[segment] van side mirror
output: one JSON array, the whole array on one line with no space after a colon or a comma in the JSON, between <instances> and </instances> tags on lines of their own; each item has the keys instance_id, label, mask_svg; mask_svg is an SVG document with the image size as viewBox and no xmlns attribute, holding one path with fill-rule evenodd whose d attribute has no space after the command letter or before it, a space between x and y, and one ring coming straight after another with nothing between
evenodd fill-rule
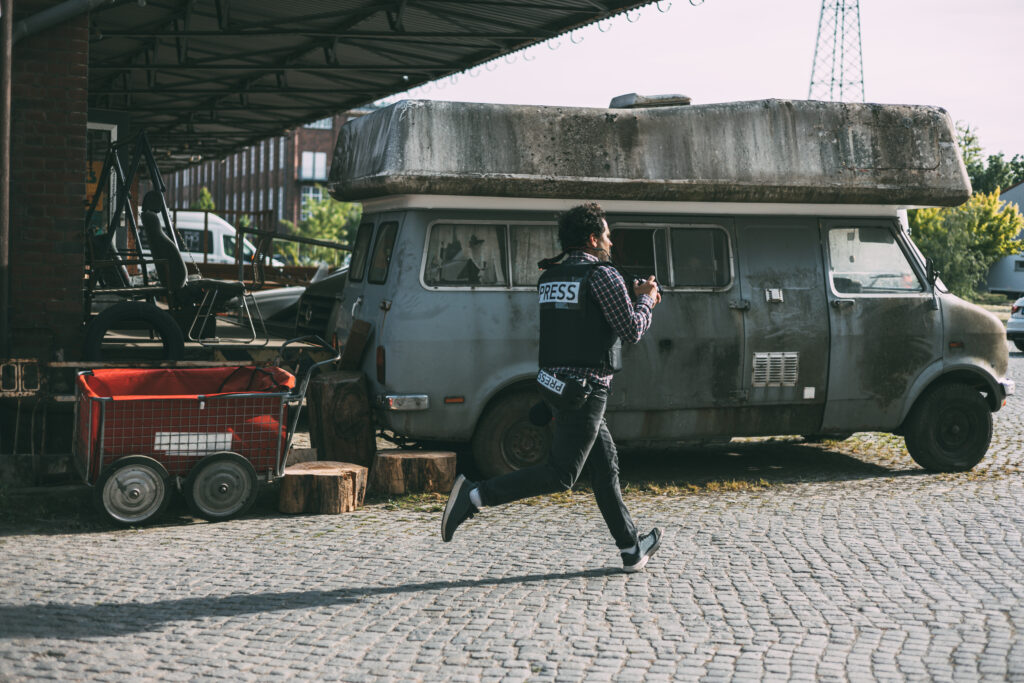
<instances>
[{"instance_id":1,"label":"van side mirror","mask_svg":"<svg viewBox=\"0 0 1024 683\"><path fill-rule=\"evenodd\" d=\"M926 278L930 286L934 287L936 281L940 275L939 271L935 269L933 261L929 258L926 261Z\"/></svg>"}]
</instances>

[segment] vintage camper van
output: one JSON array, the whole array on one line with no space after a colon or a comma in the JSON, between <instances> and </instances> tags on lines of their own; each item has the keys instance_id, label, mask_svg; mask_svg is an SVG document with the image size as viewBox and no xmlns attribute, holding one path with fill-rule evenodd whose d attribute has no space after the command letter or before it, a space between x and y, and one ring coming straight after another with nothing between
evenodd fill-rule
<instances>
[{"instance_id":1,"label":"vintage camper van","mask_svg":"<svg viewBox=\"0 0 1024 683\"><path fill-rule=\"evenodd\" d=\"M912 457L928 470L969 470L984 456L990 442L993 413L1012 391L1004 330L996 317L946 292L899 223L899 210L908 206L961 204L971 193L949 118L941 108L769 100L754 102L638 109L591 109L406 101L347 123L339 138L329 184L335 198L364 202L338 323L341 340L355 318L372 325L364 363L381 426L411 439L469 442L477 465L488 475L531 465L543 458L551 432L528 421L536 397L539 259L558 253L556 215L581 201L599 200L608 212L616 264L639 277L655 274L664 294L643 341L624 349L624 369L614 381L606 420L620 445L663 444L756 435L842 436L864 429L904 434Z\"/></svg>"}]
</instances>

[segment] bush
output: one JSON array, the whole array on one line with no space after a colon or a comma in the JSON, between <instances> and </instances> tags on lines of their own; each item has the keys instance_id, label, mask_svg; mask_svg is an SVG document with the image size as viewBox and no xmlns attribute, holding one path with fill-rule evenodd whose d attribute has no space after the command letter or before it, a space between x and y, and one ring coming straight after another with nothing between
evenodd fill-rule
<instances>
[{"instance_id":1,"label":"bush","mask_svg":"<svg viewBox=\"0 0 1024 683\"><path fill-rule=\"evenodd\" d=\"M1021 245L1015 238L1024 227L1024 221L1016 205L999 201L999 188L990 193L976 193L965 203L957 207L919 209L908 212L911 235L925 256L930 259L947 287L958 296L970 296L977 286L985 282L989 268L1000 258L1017 252Z\"/></svg>"}]
</instances>

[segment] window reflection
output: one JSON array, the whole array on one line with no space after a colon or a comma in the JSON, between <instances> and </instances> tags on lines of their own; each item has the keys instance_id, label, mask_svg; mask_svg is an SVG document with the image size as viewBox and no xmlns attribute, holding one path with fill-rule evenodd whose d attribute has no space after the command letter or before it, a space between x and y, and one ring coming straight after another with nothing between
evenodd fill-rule
<instances>
[{"instance_id":1,"label":"window reflection","mask_svg":"<svg viewBox=\"0 0 1024 683\"><path fill-rule=\"evenodd\" d=\"M878 226L837 228L829 231L830 272L835 291L842 294L912 292L923 292L923 286L892 233L887 228Z\"/></svg>"},{"instance_id":2,"label":"window reflection","mask_svg":"<svg viewBox=\"0 0 1024 683\"><path fill-rule=\"evenodd\" d=\"M505 227L496 225L451 224L437 224L431 229L424 280L427 285L507 286L508 282L505 261Z\"/></svg>"}]
</instances>

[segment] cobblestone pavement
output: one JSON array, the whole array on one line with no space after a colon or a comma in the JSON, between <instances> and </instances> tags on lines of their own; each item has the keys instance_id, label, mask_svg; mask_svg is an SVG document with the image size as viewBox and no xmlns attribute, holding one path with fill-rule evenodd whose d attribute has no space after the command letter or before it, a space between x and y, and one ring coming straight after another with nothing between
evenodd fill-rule
<instances>
[{"instance_id":1,"label":"cobblestone pavement","mask_svg":"<svg viewBox=\"0 0 1024 683\"><path fill-rule=\"evenodd\" d=\"M281 517L267 508L240 520L210 525L179 516L164 525L134 530L17 527L0 530L0 679L162 680L301 678L320 680L707 680L804 679L1024 680L1024 501L1019 445L1024 398L1016 397L997 415L995 440L987 459L970 474L926 475L907 458L900 438L862 434L839 444L813 446L790 440L737 444L695 453L629 456L624 465L628 502L641 526L660 525L667 539L644 573L625 576L595 507L585 492L485 512L464 526L449 545L438 541L439 514L378 503L344 516ZM1024 355L1014 354L1011 363L1018 386L1024 387Z\"/></svg>"}]
</instances>

